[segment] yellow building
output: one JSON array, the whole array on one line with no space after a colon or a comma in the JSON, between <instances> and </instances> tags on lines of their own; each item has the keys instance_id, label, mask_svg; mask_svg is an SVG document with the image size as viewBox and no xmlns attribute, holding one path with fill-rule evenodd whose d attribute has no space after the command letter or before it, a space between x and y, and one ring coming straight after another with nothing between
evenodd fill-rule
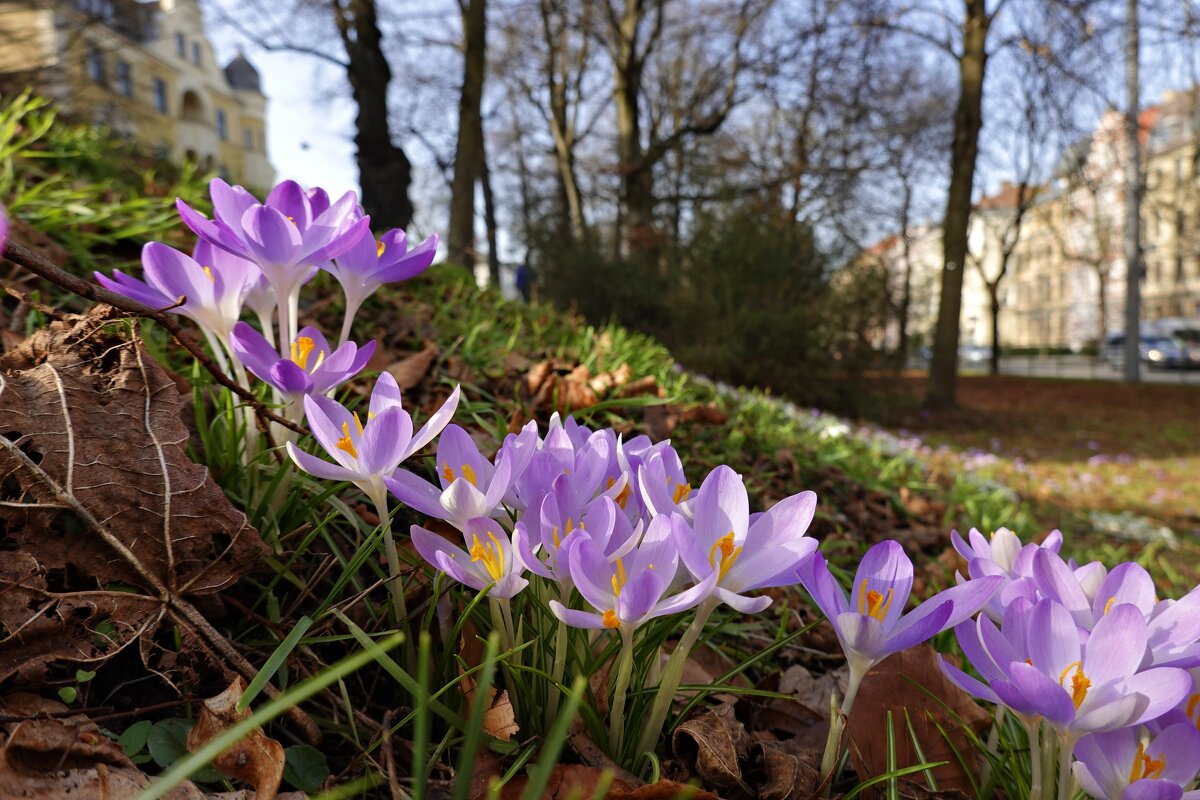
<instances>
[{"instance_id":1,"label":"yellow building","mask_svg":"<svg viewBox=\"0 0 1200 800\"><path fill-rule=\"evenodd\" d=\"M189 161L260 190L271 186L275 177L266 150L266 101L256 69L240 54L222 69L205 32L202 13L196 0L69 0L0 0L0 92L13 92L27 85L58 102L66 113L109 126L116 134L139 139L176 162Z\"/></svg>"}]
</instances>

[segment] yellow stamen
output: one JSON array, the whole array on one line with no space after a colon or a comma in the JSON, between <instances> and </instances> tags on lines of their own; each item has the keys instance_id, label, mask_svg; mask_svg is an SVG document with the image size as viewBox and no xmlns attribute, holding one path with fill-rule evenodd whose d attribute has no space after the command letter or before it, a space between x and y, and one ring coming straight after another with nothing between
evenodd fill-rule
<instances>
[{"instance_id":1,"label":"yellow stamen","mask_svg":"<svg viewBox=\"0 0 1200 800\"><path fill-rule=\"evenodd\" d=\"M357 458L358 454L349 430L349 424L344 422L342 428L344 436L335 443L337 448L347 453L353 458ZM359 430L361 434L361 424Z\"/></svg>"},{"instance_id":2,"label":"yellow stamen","mask_svg":"<svg viewBox=\"0 0 1200 800\"><path fill-rule=\"evenodd\" d=\"M1115 595L1107 600L1103 613L1106 614L1110 611L1116 600Z\"/></svg>"},{"instance_id":3,"label":"yellow stamen","mask_svg":"<svg viewBox=\"0 0 1200 800\"><path fill-rule=\"evenodd\" d=\"M744 548L734 545L734 532L730 532L716 542L710 550L710 567L718 568L717 561L718 551L720 554L720 560L718 576L718 583L723 579Z\"/></svg>"},{"instance_id":4,"label":"yellow stamen","mask_svg":"<svg viewBox=\"0 0 1200 800\"><path fill-rule=\"evenodd\" d=\"M552 535L555 547L557 549L561 547L561 542L559 534L559 528L555 525L552 530Z\"/></svg>"},{"instance_id":5,"label":"yellow stamen","mask_svg":"<svg viewBox=\"0 0 1200 800\"><path fill-rule=\"evenodd\" d=\"M611 582L613 590L614 596L619 597L620 592L626 583L627 579L626 572L623 563L623 559L618 558L616 562L616 572L613 576Z\"/></svg>"},{"instance_id":6,"label":"yellow stamen","mask_svg":"<svg viewBox=\"0 0 1200 800\"><path fill-rule=\"evenodd\" d=\"M302 369L307 369L307 363L310 355L315 346L313 338L301 336L291 343L291 360Z\"/></svg>"},{"instance_id":7,"label":"yellow stamen","mask_svg":"<svg viewBox=\"0 0 1200 800\"><path fill-rule=\"evenodd\" d=\"M1188 699L1186 707L1186 713L1189 718L1195 720L1197 728L1200 729L1200 718L1196 716L1197 707L1200 703L1200 693L1193 693Z\"/></svg>"},{"instance_id":8,"label":"yellow stamen","mask_svg":"<svg viewBox=\"0 0 1200 800\"><path fill-rule=\"evenodd\" d=\"M211 282L215 283L215 278L210 266L206 266L201 267Z\"/></svg>"},{"instance_id":9,"label":"yellow stamen","mask_svg":"<svg viewBox=\"0 0 1200 800\"><path fill-rule=\"evenodd\" d=\"M455 474L453 470L448 463L444 463L443 473L443 479L448 483L452 483L455 479Z\"/></svg>"},{"instance_id":10,"label":"yellow stamen","mask_svg":"<svg viewBox=\"0 0 1200 800\"><path fill-rule=\"evenodd\" d=\"M673 500L676 505L686 500L690 494L691 489L690 484L678 484L674 491Z\"/></svg>"},{"instance_id":11,"label":"yellow stamen","mask_svg":"<svg viewBox=\"0 0 1200 800\"><path fill-rule=\"evenodd\" d=\"M614 609L609 609L604 611L602 617L603 623L606 628L615 629L620 627L620 622Z\"/></svg>"},{"instance_id":12,"label":"yellow stamen","mask_svg":"<svg viewBox=\"0 0 1200 800\"><path fill-rule=\"evenodd\" d=\"M361 420L357 411L352 414L353 415L357 428L358 434L361 436L363 432L364 428L363 424ZM368 413L368 421L374 416Z\"/></svg>"},{"instance_id":13,"label":"yellow stamen","mask_svg":"<svg viewBox=\"0 0 1200 800\"><path fill-rule=\"evenodd\" d=\"M888 587L886 596L876 590L868 590L867 578L860 583L858 602L858 614L873 617L882 622L888 611L893 600L894 592L893 587Z\"/></svg>"},{"instance_id":14,"label":"yellow stamen","mask_svg":"<svg viewBox=\"0 0 1200 800\"><path fill-rule=\"evenodd\" d=\"M377 248L377 256L380 257L384 254L386 247L385 243L380 240L376 240Z\"/></svg>"},{"instance_id":15,"label":"yellow stamen","mask_svg":"<svg viewBox=\"0 0 1200 800\"><path fill-rule=\"evenodd\" d=\"M482 562L489 576L496 581L500 580L504 573L504 557L498 540L492 532L488 530L488 536L491 542L485 545L481 541L479 537L475 534L470 553L473 561Z\"/></svg>"},{"instance_id":16,"label":"yellow stamen","mask_svg":"<svg viewBox=\"0 0 1200 800\"><path fill-rule=\"evenodd\" d=\"M1129 778L1129 783L1144 779L1156 779L1160 778L1165 767L1165 755L1159 752L1157 760L1145 754L1144 744L1139 743L1132 766Z\"/></svg>"},{"instance_id":17,"label":"yellow stamen","mask_svg":"<svg viewBox=\"0 0 1200 800\"><path fill-rule=\"evenodd\" d=\"M461 468L464 478L473 486L477 486L477 480L475 472L469 465L464 463Z\"/></svg>"},{"instance_id":18,"label":"yellow stamen","mask_svg":"<svg viewBox=\"0 0 1200 800\"><path fill-rule=\"evenodd\" d=\"M1067 665L1060 675L1060 685L1066 688L1065 682L1068 674L1074 669L1075 671L1071 678L1071 698L1075 708L1079 709L1086 697L1091 682L1086 676L1082 669L1080 660Z\"/></svg>"},{"instance_id":19,"label":"yellow stamen","mask_svg":"<svg viewBox=\"0 0 1200 800\"><path fill-rule=\"evenodd\" d=\"M295 226L296 224L294 216L288 216L286 217L288 221L292 222Z\"/></svg>"}]
</instances>

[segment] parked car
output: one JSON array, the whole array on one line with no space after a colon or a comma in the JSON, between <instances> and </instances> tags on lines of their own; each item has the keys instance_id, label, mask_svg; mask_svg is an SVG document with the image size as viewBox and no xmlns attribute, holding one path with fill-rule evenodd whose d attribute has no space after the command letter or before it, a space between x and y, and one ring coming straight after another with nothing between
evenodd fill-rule
<instances>
[{"instance_id":1,"label":"parked car","mask_svg":"<svg viewBox=\"0 0 1200 800\"><path fill-rule=\"evenodd\" d=\"M989 363L991 356L992 350L991 346L971 344L965 345L959 347L959 359L962 364L966 366L980 366Z\"/></svg>"},{"instance_id":2,"label":"parked car","mask_svg":"<svg viewBox=\"0 0 1200 800\"><path fill-rule=\"evenodd\" d=\"M1151 367L1172 368L1200 368L1200 342L1190 342L1181 337L1144 335L1140 339L1139 348L1140 360ZM1105 338L1101 353L1104 360L1114 368L1120 368L1124 359L1125 334L1112 334Z\"/></svg>"}]
</instances>

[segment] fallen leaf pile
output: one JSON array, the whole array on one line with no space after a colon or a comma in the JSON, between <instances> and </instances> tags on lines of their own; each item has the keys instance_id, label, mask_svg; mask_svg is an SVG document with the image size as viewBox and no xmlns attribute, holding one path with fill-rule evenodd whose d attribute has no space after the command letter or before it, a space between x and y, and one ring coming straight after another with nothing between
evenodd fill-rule
<instances>
[{"instance_id":1,"label":"fallen leaf pile","mask_svg":"<svg viewBox=\"0 0 1200 800\"><path fill-rule=\"evenodd\" d=\"M103 331L105 307L86 315L42 329L0 360L0 528L4 533L4 558L0 560L0 628L8 633L0 642L0 681L16 674L22 682L37 684L54 661L99 663L136 641L146 647L151 634L167 618L203 637L213 632L188 598L212 595L233 583L255 562L263 546L258 535L202 468L189 460L184 450L187 432L179 417L179 397L174 383L138 343Z\"/></svg>"}]
</instances>

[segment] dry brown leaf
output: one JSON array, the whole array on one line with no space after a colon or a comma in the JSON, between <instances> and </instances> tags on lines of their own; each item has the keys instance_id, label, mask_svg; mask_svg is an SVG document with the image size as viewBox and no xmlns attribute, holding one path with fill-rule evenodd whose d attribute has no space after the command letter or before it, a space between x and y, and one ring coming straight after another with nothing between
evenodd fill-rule
<instances>
[{"instance_id":1,"label":"dry brown leaf","mask_svg":"<svg viewBox=\"0 0 1200 800\"><path fill-rule=\"evenodd\" d=\"M134 766L117 743L105 736L96 724L82 715L39 719L3 724L0 736L0 800L38 798L42 800L93 800L134 797L149 784L150 779ZM67 711L67 707L59 702L20 692L0 701L0 713L7 717L20 717ZM204 800L204 796L191 782L185 782L166 796L171 800Z\"/></svg>"},{"instance_id":2,"label":"dry brown leaf","mask_svg":"<svg viewBox=\"0 0 1200 800\"><path fill-rule=\"evenodd\" d=\"M484 714L483 725L484 732L502 741L507 741L512 739L520 729L515 719L515 713L510 699L507 690L502 690L498 696L494 687L489 687L488 696L491 704Z\"/></svg>"},{"instance_id":3,"label":"dry brown leaf","mask_svg":"<svg viewBox=\"0 0 1200 800\"><path fill-rule=\"evenodd\" d=\"M531 397L531 405L534 409L545 408L567 413L590 407L599 402L599 397L589 384L591 377L587 366L552 359L539 362L531 367L525 377L526 387Z\"/></svg>"},{"instance_id":4,"label":"dry brown leaf","mask_svg":"<svg viewBox=\"0 0 1200 800\"><path fill-rule=\"evenodd\" d=\"M733 705L721 704L687 720L676 728L672 737L672 747L676 758L692 766L705 785L724 790L731 790L753 796L753 792L744 780L739 761L746 753L751 742L743 725L736 719Z\"/></svg>"},{"instance_id":5,"label":"dry brown leaf","mask_svg":"<svg viewBox=\"0 0 1200 800\"><path fill-rule=\"evenodd\" d=\"M257 800L274 800L283 777L285 762L284 749L280 743L266 736L261 727L256 727L253 731L225 750L212 761L212 766L229 776L255 786ZM245 682L238 676L223 693L203 702L197 721L188 733L187 744L189 751L196 751L250 715L250 709L238 710L235 706L244 694Z\"/></svg>"},{"instance_id":6,"label":"dry brown leaf","mask_svg":"<svg viewBox=\"0 0 1200 800\"><path fill-rule=\"evenodd\" d=\"M618 396L625 398L648 395L651 396L663 397L665 393L661 386L658 385L656 377L651 375L630 382L623 386L618 393Z\"/></svg>"},{"instance_id":7,"label":"dry brown leaf","mask_svg":"<svg viewBox=\"0 0 1200 800\"><path fill-rule=\"evenodd\" d=\"M643 411L643 427L651 438L657 441L668 439L671 435L679 421L679 412L676 406L670 404L647 406Z\"/></svg>"},{"instance_id":8,"label":"dry brown leaf","mask_svg":"<svg viewBox=\"0 0 1200 800\"><path fill-rule=\"evenodd\" d=\"M664 780L651 784L639 786L629 781L613 776L608 788L603 795L596 795L605 778L605 771L591 766L558 764L553 768L546 787L541 796L542 800L564 800L569 797L590 798L598 797L612 800L720 800L717 795L690 785ZM528 779L523 776L507 783L499 796L504 800L518 800L527 787Z\"/></svg>"},{"instance_id":9,"label":"dry brown leaf","mask_svg":"<svg viewBox=\"0 0 1200 800\"><path fill-rule=\"evenodd\" d=\"M0 626L10 634L0 642L0 681L16 674L35 682L52 661L100 662L154 630L166 615L188 628L208 625L186 597L215 594L238 579L256 560L263 547L257 533L208 476L207 470L189 460L183 448L188 434L179 417L180 400L173 382L137 342L101 332L106 307L90 315L52 324L0 358L0 518L7 552L0 561Z\"/></svg>"},{"instance_id":10,"label":"dry brown leaf","mask_svg":"<svg viewBox=\"0 0 1200 800\"><path fill-rule=\"evenodd\" d=\"M778 691L795 698L806 708L823 719L828 720L830 712L830 699L834 689L838 691L839 696L844 696L848 683L848 669L844 664L836 670L815 675L803 665L794 665L787 668L780 676Z\"/></svg>"},{"instance_id":11,"label":"dry brown leaf","mask_svg":"<svg viewBox=\"0 0 1200 800\"><path fill-rule=\"evenodd\" d=\"M932 762L945 761L949 763L932 770L940 791L971 791L971 783L959 757L973 770L977 767L977 753L957 718L964 720L979 734L992 718L968 695L947 680L938 665L936 652L926 644L893 655L869 672L862 684L848 723L851 761L861 780L887 772L886 712L891 711L892 715L897 767L919 764L904 718L906 709L925 759ZM935 720L951 739L949 743L942 737Z\"/></svg>"},{"instance_id":12,"label":"dry brown leaf","mask_svg":"<svg viewBox=\"0 0 1200 800\"><path fill-rule=\"evenodd\" d=\"M418 386L429 371L437 357L439 350L436 344L431 341L427 341L422 350L395 361L384 368L396 381L401 390L407 390Z\"/></svg>"},{"instance_id":13,"label":"dry brown leaf","mask_svg":"<svg viewBox=\"0 0 1200 800\"><path fill-rule=\"evenodd\" d=\"M616 370L602 373L590 379L589 386L598 394L603 394L614 388L622 386L630 381L632 377L632 368L626 363L622 363Z\"/></svg>"},{"instance_id":14,"label":"dry brown leaf","mask_svg":"<svg viewBox=\"0 0 1200 800\"><path fill-rule=\"evenodd\" d=\"M722 425L728 421L728 415L714 402L689 406L682 414L682 422L693 422L710 425Z\"/></svg>"}]
</instances>

